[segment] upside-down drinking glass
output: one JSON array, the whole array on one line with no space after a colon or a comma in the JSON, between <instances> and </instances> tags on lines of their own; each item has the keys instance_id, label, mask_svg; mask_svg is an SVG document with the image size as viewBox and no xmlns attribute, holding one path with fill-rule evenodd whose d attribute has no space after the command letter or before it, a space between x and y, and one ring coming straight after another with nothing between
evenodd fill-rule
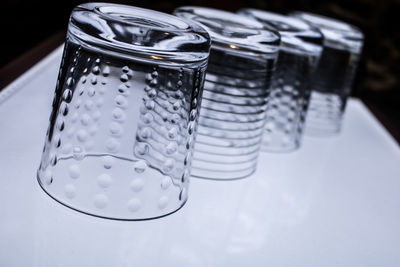
<instances>
[{"instance_id":1,"label":"upside-down drinking glass","mask_svg":"<svg viewBox=\"0 0 400 267\"><path fill-rule=\"evenodd\" d=\"M196 7L181 7L174 11L177 16L187 18L198 22L210 33L212 44L204 89L202 104L200 111L198 134L196 138L194 157L192 168L192 176L209 179L224 180L229 180L247 177L255 171L259 154L265 121L265 111L269 94L270 80L274 69L279 47L279 35L275 33L264 29L262 24L254 20L228 12L208 8Z\"/></svg>"},{"instance_id":2,"label":"upside-down drinking glass","mask_svg":"<svg viewBox=\"0 0 400 267\"><path fill-rule=\"evenodd\" d=\"M186 203L192 150L197 117L210 44L209 36L206 31L193 22L159 12L122 5L99 3L81 4L72 11L61 65L55 93L52 111L41 162L38 172L38 181L46 193L59 202L75 210L100 217L125 220L140 220L161 217L177 210Z\"/></svg>"},{"instance_id":3,"label":"upside-down drinking glass","mask_svg":"<svg viewBox=\"0 0 400 267\"><path fill-rule=\"evenodd\" d=\"M307 134L324 136L337 134L340 132L347 99L351 92L352 83L359 60L363 44L363 35L358 28L338 20L314 14L302 12L295 12L290 14L307 22L320 29L324 36L324 49L322 54L313 80L311 85L312 91L311 98L307 115L305 129Z\"/></svg>"},{"instance_id":4,"label":"upside-down drinking glass","mask_svg":"<svg viewBox=\"0 0 400 267\"><path fill-rule=\"evenodd\" d=\"M255 19L263 24L269 29L279 32L281 36L281 41L279 55L276 70L272 80L271 93L266 113L266 122L262 150L274 152L283 152L295 150L300 147L305 118L308 106L311 91L310 84L312 78L323 48L322 44L323 40L322 35L318 30L300 19L255 9L243 9L238 12L241 15Z\"/></svg>"}]
</instances>

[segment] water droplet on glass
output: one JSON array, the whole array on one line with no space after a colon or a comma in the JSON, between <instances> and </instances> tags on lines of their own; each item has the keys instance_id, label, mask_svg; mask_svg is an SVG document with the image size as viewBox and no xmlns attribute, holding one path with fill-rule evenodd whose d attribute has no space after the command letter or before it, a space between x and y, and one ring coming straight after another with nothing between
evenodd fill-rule
<instances>
[{"instance_id":1,"label":"water droplet on glass","mask_svg":"<svg viewBox=\"0 0 400 267\"><path fill-rule=\"evenodd\" d=\"M149 91L153 89L149 86L145 86L144 89L147 93Z\"/></svg>"},{"instance_id":2,"label":"water droplet on glass","mask_svg":"<svg viewBox=\"0 0 400 267\"><path fill-rule=\"evenodd\" d=\"M162 196L159 200L158 205L159 209L163 209L167 207L166 206L168 205L168 197L164 196Z\"/></svg>"},{"instance_id":3,"label":"water droplet on glass","mask_svg":"<svg viewBox=\"0 0 400 267\"><path fill-rule=\"evenodd\" d=\"M155 102L151 100L149 100L145 102L145 104L146 108L150 110L154 109L155 105Z\"/></svg>"},{"instance_id":4,"label":"water droplet on glass","mask_svg":"<svg viewBox=\"0 0 400 267\"><path fill-rule=\"evenodd\" d=\"M140 133L140 137L144 139L147 139L151 137L152 132L150 128L148 127L143 127L145 128L141 129Z\"/></svg>"},{"instance_id":5,"label":"water droplet on glass","mask_svg":"<svg viewBox=\"0 0 400 267\"><path fill-rule=\"evenodd\" d=\"M103 76L106 77L110 74L110 67L109 66L105 66L102 72Z\"/></svg>"},{"instance_id":6,"label":"water droplet on glass","mask_svg":"<svg viewBox=\"0 0 400 267\"><path fill-rule=\"evenodd\" d=\"M91 83L92 85L96 85L97 83L97 77L92 77L91 79Z\"/></svg>"},{"instance_id":7,"label":"water droplet on glass","mask_svg":"<svg viewBox=\"0 0 400 267\"><path fill-rule=\"evenodd\" d=\"M140 200L135 198L131 199L130 199L128 203L128 209L130 212L134 212L138 211L141 207L141 205L142 205Z\"/></svg>"},{"instance_id":8,"label":"water droplet on glass","mask_svg":"<svg viewBox=\"0 0 400 267\"><path fill-rule=\"evenodd\" d=\"M79 178L80 174L80 169L78 165L74 164L72 165L70 165L68 171L70 177L74 179L75 179Z\"/></svg>"},{"instance_id":9,"label":"water droplet on glass","mask_svg":"<svg viewBox=\"0 0 400 267\"><path fill-rule=\"evenodd\" d=\"M143 156L144 155L148 153L149 151L149 146L147 144L143 143L137 143L136 147L135 145L135 150L138 154Z\"/></svg>"},{"instance_id":10,"label":"water droplet on glass","mask_svg":"<svg viewBox=\"0 0 400 267\"><path fill-rule=\"evenodd\" d=\"M119 137L122 135L123 131L123 130L122 126L118 123L112 122L109 127L110 134L114 136Z\"/></svg>"},{"instance_id":11,"label":"water droplet on glass","mask_svg":"<svg viewBox=\"0 0 400 267\"><path fill-rule=\"evenodd\" d=\"M65 126L64 121L60 118L59 118L56 123L56 126L59 131L63 131Z\"/></svg>"},{"instance_id":12,"label":"water droplet on glass","mask_svg":"<svg viewBox=\"0 0 400 267\"><path fill-rule=\"evenodd\" d=\"M73 158L76 160L82 160L84 157L84 152L82 148L77 146L75 146L75 148L74 146L72 150L73 156Z\"/></svg>"},{"instance_id":13,"label":"water droplet on glass","mask_svg":"<svg viewBox=\"0 0 400 267\"><path fill-rule=\"evenodd\" d=\"M195 123L194 122L190 122L188 125L188 132L190 135L193 134L195 127Z\"/></svg>"},{"instance_id":14,"label":"water droplet on glass","mask_svg":"<svg viewBox=\"0 0 400 267\"><path fill-rule=\"evenodd\" d=\"M195 109L191 111L190 114L190 120L193 121L196 119L197 115L197 111Z\"/></svg>"},{"instance_id":15,"label":"water droplet on glass","mask_svg":"<svg viewBox=\"0 0 400 267\"><path fill-rule=\"evenodd\" d=\"M172 81L168 81L166 86L167 86L168 89L172 89L173 87L172 83L170 82Z\"/></svg>"},{"instance_id":16,"label":"water droplet on glass","mask_svg":"<svg viewBox=\"0 0 400 267\"><path fill-rule=\"evenodd\" d=\"M150 113L146 113L142 116L144 117L142 118L144 123L149 124L153 121L154 118L152 114Z\"/></svg>"},{"instance_id":17,"label":"water droplet on glass","mask_svg":"<svg viewBox=\"0 0 400 267\"><path fill-rule=\"evenodd\" d=\"M94 87L90 87L88 91L88 95L91 97L93 97L95 95L96 91Z\"/></svg>"},{"instance_id":18,"label":"water droplet on glass","mask_svg":"<svg viewBox=\"0 0 400 267\"><path fill-rule=\"evenodd\" d=\"M171 183L171 178L168 176L164 176L162 179L161 184L161 188L164 190L168 189L170 186L172 182Z\"/></svg>"},{"instance_id":19,"label":"water droplet on glass","mask_svg":"<svg viewBox=\"0 0 400 267\"><path fill-rule=\"evenodd\" d=\"M124 66L122 69L122 70L124 73L128 73L130 70L131 69L127 66Z\"/></svg>"},{"instance_id":20,"label":"water droplet on glass","mask_svg":"<svg viewBox=\"0 0 400 267\"><path fill-rule=\"evenodd\" d=\"M115 102L118 106L122 108L126 108L128 105L128 100L124 97L121 95L117 95L114 100L115 100Z\"/></svg>"},{"instance_id":21,"label":"water droplet on glass","mask_svg":"<svg viewBox=\"0 0 400 267\"><path fill-rule=\"evenodd\" d=\"M151 74L147 74L145 78L146 80L146 82L150 82L153 78Z\"/></svg>"},{"instance_id":22,"label":"water droplet on glass","mask_svg":"<svg viewBox=\"0 0 400 267\"><path fill-rule=\"evenodd\" d=\"M189 172L186 168L184 172L182 175L181 182L184 183L188 180L189 176Z\"/></svg>"},{"instance_id":23,"label":"water droplet on glass","mask_svg":"<svg viewBox=\"0 0 400 267\"><path fill-rule=\"evenodd\" d=\"M191 144L189 140L186 144L186 149L189 150L191 148Z\"/></svg>"},{"instance_id":24,"label":"water droplet on glass","mask_svg":"<svg viewBox=\"0 0 400 267\"><path fill-rule=\"evenodd\" d=\"M94 107L94 102L92 100L88 99L85 103L84 105L87 110L89 111L93 109Z\"/></svg>"},{"instance_id":25,"label":"water droplet on glass","mask_svg":"<svg viewBox=\"0 0 400 267\"><path fill-rule=\"evenodd\" d=\"M84 92L85 88L83 87L79 87L79 92L78 90L79 96L82 96Z\"/></svg>"},{"instance_id":26,"label":"water droplet on glass","mask_svg":"<svg viewBox=\"0 0 400 267\"><path fill-rule=\"evenodd\" d=\"M158 72L157 71L153 71L151 74L151 75L153 78L157 78L158 76Z\"/></svg>"},{"instance_id":27,"label":"water droplet on glass","mask_svg":"<svg viewBox=\"0 0 400 267\"><path fill-rule=\"evenodd\" d=\"M148 96L151 98L155 98L157 95L157 91L154 89L150 89L152 90L148 91Z\"/></svg>"},{"instance_id":28,"label":"water droplet on glass","mask_svg":"<svg viewBox=\"0 0 400 267\"><path fill-rule=\"evenodd\" d=\"M94 204L97 208L102 209L106 207L108 203L108 197L106 195L102 194L97 194L94 199Z\"/></svg>"},{"instance_id":29,"label":"water droplet on glass","mask_svg":"<svg viewBox=\"0 0 400 267\"><path fill-rule=\"evenodd\" d=\"M54 153L50 158L50 162L52 166L55 166L57 163L58 159L56 155Z\"/></svg>"},{"instance_id":30,"label":"water droplet on glass","mask_svg":"<svg viewBox=\"0 0 400 267\"><path fill-rule=\"evenodd\" d=\"M63 114L61 115L66 116L68 114L69 108L67 103L66 102L62 102L60 106L60 114Z\"/></svg>"},{"instance_id":31,"label":"water droplet on glass","mask_svg":"<svg viewBox=\"0 0 400 267\"><path fill-rule=\"evenodd\" d=\"M97 182L100 187L104 188L108 188L112 183L112 179L110 175L106 174L100 174L97 178Z\"/></svg>"},{"instance_id":32,"label":"water droplet on glass","mask_svg":"<svg viewBox=\"0 0 400 267\"><path fill-rule=\"evenodd\" d=\"M127 88L126 84L121 84L118 88L118 92L124 95L128 95L128 86Z\"/></svg>"},{"instance_id":33,"label":"water droplet on glass","mask_svg":"<svg viewBox=\"0 0 400 267\"><path fill-rule=\"evenodd\" d=\"M175 124L179 122L180 118L180 116L179 115L175 113L175 114L172 115L170 120L171 122L171 123Z\"/></svg>"},{"instance_id":34,"label":"water droplet on glass","mask_svg":"<svg viewBox=\"0 0 400 267\"><path fill-rule=\"evenodd\" d=\"M53 135L53 137L52 141L55 147L58 147L56 148L60 147L61 143L61 140L60 135L56 134L57 135Z\"/></svg>"},{"instance_id":35,"label":"water droplet on glass","mask_svg":"<svg viewBox=\"0 0 400 267\"><path fill-rule=\"evenodd\" d=\"M148 110L144 105L141 105L139 109L141 114L147 114Z\"/></svg>"},{"instance_id":36,"label":"water droplet on glass","mask_svg":"<svg viewBox=\"0 0 400 267\"><path fill-rule=\"evenodd\" d=\"M86 113L84 113L83 115L82 113L81 119L81 121L80 119L82 125L86 126L90 124L91 120L90 116Z\"/></svg>"},{"instance_id":37,"label":"water droplet on glass","mask_svg":"<svg viewBox=\"0 0 400 267\"><path fill-rule=\"evenodd\" d=\"M43 179L46 184L49 185L53 182L53 175L51 171L52 170L46 170L43 175Z\"/></svg>"},{"instance_id":38,"label":"water droplet on glass","mask_svg":"<svg viewBox=\"0 0 400 267\"><path fill-rule=\"evenodd\" d=\"M68 144L64 144L62 147L61 152L63 154L69 154L71 152L72 146L70 143L66 143Z\"/></svg>"},{"instance_id":39,"label":"water droplet on glass","mask_svg":"<svg viewBox=\"0 0 400 267\"><path fill-rule=\"evenodd\" d=\"M141 191L144 185L144 183L143 179L137 178L136 178L130 183L130 187L132 191L137 192Z\"/></svg>"},{"instance_id":40,"label":"water droplet on glass","mask_svg":"<svg viewBox=\"0 0 400 267\"><path fill-rule=\"evenodd\" d=\"M80 129L77 133L77 137L78 141L83 142L84 142L88 140L89 136L86 130Z\"/></svg>"},{"instance_id":41,"label":"water droplet on glass","mask_svg":"<svg viewBox=\"0 0 400 267\"><path fill-rule=\"evenodd\" d=\"M180 88L182 85L183 84L181 80L180 79L177 83L177 87Z\"/></svg>"},{"instance_id":42,"label":"water droplet on glass","mask_svg":"<svg viewBox=\"0 0 400 267\"><path fill-rule=\"evenodd\" d=\"M96 75L98 75L100 72L100 67L98 66L94 66L92 70L92 73Z\"/></svg>"},{"instance_id":43,"label":"water droplet on glass","mask_svg":"<svg viewBox=\"0 0 400 267\"><path fill-rule=\"evenodd\" d=\"M116 108L112 111L112 115L115 120L120 121L124 121L126 116L125 112L121 109L120 108Z\"/></svg>"},{"instance_id":44,"label":"water droplet on glass","mask_svg":"<svg viewBox=\"0 0 400 267\"><path fill-rule=\"evenodd\" d=\"M192 108L197 108L197 98L194 98L192 102Z\"/></svg>"},{"instance_id":45,"label":"water droplet on glass","mask_svg":"<svg viewBox=\"0 0 400 267\"><path fill-rule=\"evenodd\" d=\"M149 85L152 87L155 87L158 83L157 79L153 79L151 80Z\"/></svg>"},{"instance_id":46,"label":"water droplet on glass","mask_svg":"<svg viewBox=\"0 0 400 267\"><path fill-rule=\"evenodd\" d=\"M161 113L161 117L164 122L166 122L168 119L168 114L166 112L162 112L164 113Z\"/></svg>"},{"instance_id":47,"label":"water droplet on glass","mask_svg":"<svg viewBox=\"0 0 400 267\"><path fill-rule=\"evenodd\" d=\"M180 101L176 101L173 105L173 109L174 111L178 111L179 110L181 105L180 106Z\"/></svg>"},{"instance_id":48,"label":"water droplet on glass","mask_svg":"<svg viewBox=\"0 0 400 267\"><path fill-rule=\"evenodd\" d=\"M101 97L100 97L95 100L96 106L100 108L103 104L104 103L104 99Z\"/></svg>"},{"instance_id":49,"label":"water droplet on glass","mask_svg":"<svg viewBox=\"0 0 400 267\"><path fill-rule=\"evenodd\" d=\"M140 160L134 163L134 168L135 172L139 173L143 173L146 170L147 166L146 162L142 160Z\"/></svg>"},{"instance_id":50,"label":"water droplet on glass","mask_svg":"<svg viewBox=\"0 0 400 267\"><path fill-rule=\"evenodd\" d=\"M180 193L179 196L179 200L182 201L186 201L187 199L187 192L186 188L183 188Z\"/></svg>"},{"instance_id":51,"label":"water droplet on glass","mask_svg":"<svg viewBox=\"0 0 400 267\"><path fill-rule=\"evenodd\" d=\"M67 184L66 186L65 184L64 190L65 196L70 199L74 198L76 195L76 190L75 186L71 184Z\"/></svg>"},{"instance_id":52,"label":"water droplet on glass","mask_svg":"<svg viewBox=\"0 0 400 267\"><path fill-rule=\"evenodd\" d=\"M65 89L63 93L63 98L67 103L71 102L73 93L72 94L72 90L69 89Z\"/></svg>"},{"instance_id":53,"label":"water droplet on glass","mask_svg":"<svg viewBox=\"0 0 400 267\"><path fill-rule=\"evenodd\" d=\"M173 96L174 98L178 99L182 99L184 96L182 92L180 91L176 91Z\"/></svg>"},{"instance_id":54,"label":"water droplet on glass","mask_svg":"<svg viewBox=\"0 0 400 267\"><path fill-rule=\"evenodd\" d=\"M120 146L120 143L115 139L111 138L107 140L105 145L107 150L113 153L117 152Z\"/></svg>"},{"instance_id":55,"label":"water droplet on glass","mask_svg":"<svg viewBox=\"0 0 400 267\"><path fill-rule=\"evenodd\" d=\"M103 156L102 159L102 163L104 168L106 169L110 169L112 166L114 162L115 161L113 157L106 155L107 156Z\"/></svg>"},{"instance_id":56,"label":"water droplet on glass","mask_svg":"<svg viewBox=\"0 0 400 267\"><path fill-rule=\"evenodd\" d=\"M70 87L74 84L74 81L72 77L69 77L66 82L66 84L69 88Z\"/></svg>"},{"instance_id":57,"label":"water droplet on glass","mask_svg":"<svg viewBox=\"0 0 400 267\"><path fill-rule=\"evenodd\" d=\"M168 131L168 138L171 139L175 139L177 136L178 132L177 128L174 127L172 128Z\"/></svg>"},{"instance_id":58,"label":"water droplet on glass","mask_svg":"<svg viewBox=\"0 0 400 267\"><path fill-rule=\"evenodd\" d=\"M120 80L123 82L127 82L129 79L128 75L125 73L120 76Z\"/></svg>"},{"instance_id":59,"label":"water droplet on glass","mask_svg":"<svg viewBox=\"0 0 400 267\"><path fill-rule=\"evenodd\" d=\"M168 173L171 172L174 166L174 160L172 159L166 159L164 163L162 168L164 172Z\"/></svg>"},{"instance_id":60,"label":"water droplet on glass","mask_svg":"<svg viewBox=\"0 0 400 267\"><path fill-rule=\"evenodd\" d=\"M166 147L166 152L169 156L170 155L176 152L178 147L178 144L175 142L169 142L167 146Z\"/></svg>"},{"instance_id":61,"label":"water droplet on glass","mask_svg":"<svg viewBox=\"0 0 400 267\"><path fill-rule=\"evenodd\" d=\"M191 154L189 153L185 156L184 161L184 165L187 166L190 162L191 158Z\"/></svg>"},{"instance_id":62,"label":"water droplet on glass","mask_svg":"<svg viewBox=\"0 0 400 267\"><path fill-rule=\"evenodd\" d=\"M94 121L98 121L99 120L101 116L101 112L98 110L97 110L93 113L92 117Z\"/></svg>"}]
</instances>

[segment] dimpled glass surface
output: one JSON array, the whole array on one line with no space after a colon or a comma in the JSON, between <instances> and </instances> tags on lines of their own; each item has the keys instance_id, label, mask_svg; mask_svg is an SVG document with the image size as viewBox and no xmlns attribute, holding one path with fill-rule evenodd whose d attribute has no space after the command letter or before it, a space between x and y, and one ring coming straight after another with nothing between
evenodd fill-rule
<instances>
[{"instance_id":1,"label":"dimpled glass surface","mask_svg":"<svg viewBox=\"0 0 400 267\"><path fill-rule=\"evenodd\" d=\"M187 200L192 150L209 47L208 34L198 26L169 15L142 9L118 5L92 3L78 6L72 13L54 98L53 107L38 175L39 184L54 199L76 210L101 217L126 220L142 220L167 215L182 207Z\"/></svg>"}]
</instances>

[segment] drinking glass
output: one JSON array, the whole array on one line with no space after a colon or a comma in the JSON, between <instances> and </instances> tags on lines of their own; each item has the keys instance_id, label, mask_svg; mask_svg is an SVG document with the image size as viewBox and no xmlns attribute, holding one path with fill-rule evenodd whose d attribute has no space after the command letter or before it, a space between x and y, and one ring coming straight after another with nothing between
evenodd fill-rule
<instances>
[{"instance_id":1,"label":"drinking glass","mask_svg":"<svg viewBox=\"0 0 400 267\"><path fill-rule=\"evenodd\" d=\"M141 220L160 217L172 213L182 207L187 199L193 141L196 130L197 116L210 46L210 38L206 31L195 23L170 15L145 9L122 5L101 3L89 3L76 6L71 15L63 55L41 162L37 175L39 183L46 193L59 202L77 211L105 218L125 220Z\"/></svg>"},{"instance_id":2,"label":"drinking glass","mask_svg":"<svg viewBox=\"0 0 400 267\"><path fill-rule=\"evenodd\" d=\"M363 35L359 29L354 26L338 20L310 13L302 12L295 12L290 15L299 18L307 22L320 29L324 36L324 49L313 80L311 85L312 91L306 122L306 133L313 135L326 136L338 134L340 132L347 99L350 94L353 80L359 60L363 44Z\"/></svg>"},{"instance_id":3,"label":"drinking glass","mask_svg":"<svg viewBox=\"0 0 400 267\"><path fill-rule=\"evenodd\" d=\"M206 179L225 180L239 179L247 177L255 171L259 154L265 121L265 110L269 95L270 81L275 67L279 46L279 34L264 29L263 25L256 21L233 13L202 7L181 7L174 11L175 15L193 20L201 24L210 34L212 43L199 119L199 124L192 167L192 176Z\"/></svg>"},{"instance_id":4,"label":"drinking glass","mask_svg":"<svg viewBox=\"0 0 400 267\"><path fill-rule=\"evenodd\" d=\"M262 151L281 152L292 151L300 147L305 117L306 115L311 91L310 86L310 82L312 78L323 48L322 46L323 38L319 30L299 19L287 16L255 9L242 9L237 12L241 15L255 19L263 24L269 29L279 32L281 39L279 55L276 70L272 80L271 93L266 113L266 121Z\"/></svg>"}]
</instances>

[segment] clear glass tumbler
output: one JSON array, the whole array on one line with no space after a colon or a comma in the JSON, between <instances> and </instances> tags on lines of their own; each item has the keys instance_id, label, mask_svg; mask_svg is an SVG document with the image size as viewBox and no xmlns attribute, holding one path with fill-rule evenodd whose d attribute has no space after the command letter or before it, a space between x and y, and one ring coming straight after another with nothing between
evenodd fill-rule
<instances>
[{"instance_id":1,"label":"clear glass tumbler","mask_svg":"<svg viewBox=\"0 0 400 267\"><path fill-rule=\"evenodd\" d=\"M41 162L37 175L41 187L55 200L75 210L100 217L125 220L141 220L160 217L177 211L186 202L194 135L196 130L197 116L210 46L209 34L195 23L167 14L129 6L101 3L90 3L77 6L72 12L54 98L52 111Z\"/></svg>"},{"instance_id":2,"label":"clear glass tumbler","mask_svg":"<svg viewBox=\"0 0 400 267\"><path fill-rule=\"evenodd\" d=\"M347 99L351 92L352 83L359 60L363 44L363 35L359 29L346 23L330 18L314 14L302 12L295 12L290 15L301 19L320 29L324 36L324 49L313 80L311 85L312 91L311 98L307 115L305 128L306 134L324 136L334 135L340 132Z\"/></svg>"},{"instance_id":3,"label":"clear glass tumbler","mask_svg":"<svg viewBox=\"0 0 400 267\"><path fill-rule=\"evenodd\" d=\"M210 33L212 44L199 119L199 125L192 168L192 176L201 178L221 180L229 180L247 177L255 171L265 124L265 112L267 101L269 96L270 80L275 67L279 46L279 34L264 29L262 24L254 20L232 13L208 8L196 7L181 7L174 11L177 16L191 19L199 23Z\"/></svg>"},{"instance_id":4,"label":"clear glass tumbler","mask_svg":"<svg viewBox=\"0 0 400 267\"><path fill-rule=\"evenodd\" d=\"M237 12L241 15L252 18L262 23L269 29L279 32L281 37L281 41L279 55L275 73L272 80L271 93L268 104L266 114L266 121L262 151L281 152L292 151L300 147L305 118L311 93L310 82L312 78L322 51L323 37L319 30L299 19L287 16L255 9L242 9Z\"/></svg>"}]
</instances>

